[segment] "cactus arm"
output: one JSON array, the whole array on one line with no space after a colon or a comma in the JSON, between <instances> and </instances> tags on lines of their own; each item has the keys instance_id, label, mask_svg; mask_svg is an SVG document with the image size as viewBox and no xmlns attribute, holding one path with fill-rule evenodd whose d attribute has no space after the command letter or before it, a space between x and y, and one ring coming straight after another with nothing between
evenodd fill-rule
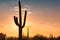
<instances>
[{"instance_id":1,"label":"cactus arm","mask_svg":"<svg viewBox=\"0 0 60 40\"><path fill-rule=\"evenodd\" d=\"M19 26L18 22L18 18L14 16L14 21L17 26Z\"/></svg>"},{"instance_id":2,"label":"cactus arm","mask_svg":"<svg viewBox=\"0 0 60 40\"><path fill-rule=\"evenodd\" d=\"M21 3L22 2L18 1L19 5L19 24L21 28L22 26L22 19L21 8Z\"/></svg>"},{"instance_id":3,"label":"cactus arm","mask_svg":"<svg viewBox=\"0 0 60 40\"><path fill-rule=\"evenodd\" d=\"M22 27L23 28L24 27L26 23L26 19L27 11L25 11L24 21Z\"/></svg>"}]
</instances>

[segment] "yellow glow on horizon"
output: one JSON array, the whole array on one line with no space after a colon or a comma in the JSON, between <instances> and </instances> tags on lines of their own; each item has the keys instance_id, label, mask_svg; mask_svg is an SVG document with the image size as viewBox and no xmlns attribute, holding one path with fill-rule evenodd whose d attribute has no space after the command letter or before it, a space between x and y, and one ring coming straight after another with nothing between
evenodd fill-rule
<instances>
[{"instance_id":1,"label":"yellow glow on horizon","mask_svg":"<svg viewBox=\"0 0 60 40\"><path fill-rule=\"evenodd\" d=\"M41 34L46 36L49 36L49 34L53 34L54 36L57 36L60 35L60 34L57 32L58 31L55 27L56 30L57 30L57 31L55 31L53 30L54 27L51 27L50 25L47 24L40 24L38 23L38 24L34 22L31 22L31 23L29 22L29 20L27 21L28 23L26 23L26 26L32 26L28 28L31 30L29 31L30 36L32 36L33 37L34 35L36 35L36 34ZM1 30L0 31L7 34L8 36L17 36L18 37L18 26L15 25L15 23L13 22L14 23L8 24L8 26L7 27L1 28ZM23 35L27 35L27 27L25 27L23 28ZM49 28L48 26L50 26ZM3 31L2 29L4 29ZM9 30L7 31L7 30ZM58 33L58 35L57 34ZM30 24L29 23L30 23ZM30 25L31 24L31 25ZM38 25L38 26L37 26ZM2 31L1 30L2 30ZM57 32L57 33L56 33Z\"/></svg>"},{"instance_id":2,"label":"yellow glow on horizon","mask_svg":"<svg viewBox=\"0 0 60 40\"><path fill-rule=\"evenodd\" d=\"M59 27L60 26L59 23L58 24L56 23L54 25L53 20L52 23L51 23L45 20L41 17L40 18L36 18L37 16L32 16L32 17L31 16L27 16L26 26L23 28L23 35L27 35L27 27L26 26L31 26L31 27L29 27L30 30L29 30L29 34L30 36L33 36L37 34L40 34L45 36L49 36L49 34L53 34L54 36L59 36L60 35L60 31L59 31L60 30L60 27ZM7 36L17 36L18 37L18 26L16 26L14 22L13 16L18 16L18 13L16 13L15 11L11 13L14 13L13 15L11 15L8 18L3 21L0 21L0 26L2 25L3 27L0 27L0 32L5 33L7 34ZM18 11L17 9L16 11ZM42 13L41 11L40 13ZM52 20L52 17L51 20ZM25 10L25 9L24 9ZM35 11L34 12L35 12ZM29 13L30 13L30 12ZM33 13L33 12L32 13ZM38 13L38 12L37 13ZM9 14L10 14L10 13ZM31 14L32 15L32 14ZM6 16L7 16L7 15ZM31 17L31 18L30 17ZM55 22L55 21L54 22Z\"/></svg>"}]
</instances>

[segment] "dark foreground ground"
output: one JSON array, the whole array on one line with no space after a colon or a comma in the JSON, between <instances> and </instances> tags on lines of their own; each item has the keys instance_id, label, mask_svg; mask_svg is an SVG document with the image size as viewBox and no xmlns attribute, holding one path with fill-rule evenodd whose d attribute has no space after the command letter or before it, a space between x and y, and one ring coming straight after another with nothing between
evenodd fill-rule
<instances>
[{"instance_id":1,"label":"dark foreground ground","mask_svg":"<svg viewBox=\"0 0 60 40\"><path fill-rule=\"evenodd\" d=\"M48 37L46 37L42 35L34 35L36 36L32 37L29 38L25 36L23 36L23 40L60 40L60 36L57 37L53 37L53 35L51 35ZM18 40L18 37L7 37L6 34L0 33L0 40Z\"/></svg>"}]
</instances>

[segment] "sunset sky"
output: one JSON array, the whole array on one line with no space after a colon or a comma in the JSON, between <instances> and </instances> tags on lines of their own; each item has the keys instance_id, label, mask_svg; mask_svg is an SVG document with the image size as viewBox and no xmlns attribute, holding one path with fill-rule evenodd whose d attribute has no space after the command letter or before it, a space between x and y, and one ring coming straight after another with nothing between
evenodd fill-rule
<instances>
[{"instance_id":1,"label":"sunset sky","mask_svg":"<svg viewBox=\"0 0 60 40\"><path fill-rule=\"evenodd\" d=\"M60 35L60 1L58 0L21 0L22 6L22 13L23 11L22 15L25 13L23 12L25 8L27 9L28 13L26 23L26 27L23 28L23 35L26 35L27 33L27 26L29 26L30 31L29 29L30 36L34 36L34 35L38 34L46 36L49 36L51 34L56 37ZM13 16L17 16L18 18L18 0L0 0L0 34L1 32L7 34L7 36L16 36L17 38L18 34L18 26L15 25L14 21Z\"/></svg>"}]
</instances>

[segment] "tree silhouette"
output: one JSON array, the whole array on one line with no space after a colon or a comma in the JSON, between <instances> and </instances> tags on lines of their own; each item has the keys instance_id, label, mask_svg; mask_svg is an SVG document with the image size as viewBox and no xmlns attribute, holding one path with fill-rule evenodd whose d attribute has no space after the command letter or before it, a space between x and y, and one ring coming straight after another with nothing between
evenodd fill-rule
<instances>
[{"instance_id":1,"label":"tree silhouette","mask_svg":"<svg viewBox=\"0 0 60 40\"><path fill-rule=\"evenodd\" d=\"M53 40L54 39L52 34L50 34L49 40Z\"/></svg>"},{"instance_id":2,"label":"tree silhouette","mask_svg":"<svg viewBox=\"0 0 60 40\"><path fill-rule=\"evenodd\" d=\"M6 34L0 33L0 40L6 40Z\"/></svg>"},{"instance_id":3,"label":"tree silhouette","mask_svg":"<svg viewBox=\"0 0 60 40\"><path fill-rule=\"evenodd\" d=\"M60 36L58 36L56 40L60 40Z\"/></svg>"},{"instance_id":4,"label":"tree silhouette","mask_svg":"<svg viewBox=\"0 0 60 40\"><path fill-rule=\"evenodd\" d=\"M50 34L50 37L43 36L43 35L38 34L33 37L30 37L29 40L60 40L60 36L56 37L52 37ZM0 33L0 40L18 40L18 37L6 37L6 34ZM27 36L24 36L23 34L22 39L23 40L27 40Z\"/></svg>"},{"instance_id":5,"label":"tree silhouette","mask_svg":"<svg viewBox=\"0 0 60 40\"><path fill-rule=\"evenodd\" d=\"M36 34L33 38L33 40L47 40L47 37L46 37L42 35L37 34L37 36Z\"/></svg>"},{"instance_id":6,"label":"tree silhouette","mask_svg":"<svg viewBox=\"0 0 60 40\"><path fill-rule=\"evenodd\" d=\"M25 9L25 13L23 25L22 24L22 20L21 9L21 5L20 1L18 1L19 7L19 24L18 22L18 18L14 16L14 19L15 23L19 28L19 40L22 40L22 30L25 25L26 21L26 19L27 11Z\"/></svg>"},{"instance_id":7,"label":"tree silhouette","mask_svg":"<svg viewBox=\"0 0 60 40\"><path fill-rule=\"evenodd\" d=\"M8 37L7 40L18 40L18 38L16 37Z\"/></svg>"}]
</instances>

